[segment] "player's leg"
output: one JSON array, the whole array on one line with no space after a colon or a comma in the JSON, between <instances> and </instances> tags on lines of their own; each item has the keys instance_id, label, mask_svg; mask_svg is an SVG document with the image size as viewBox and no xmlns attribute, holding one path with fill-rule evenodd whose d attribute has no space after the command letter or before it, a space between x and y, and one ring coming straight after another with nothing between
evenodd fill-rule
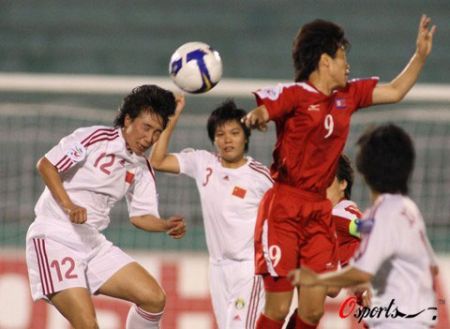
<instances>
[{"instance_id":1,"label":"player's leg","mask_svg":"<svg viewBox=\"0 0 450 329\"><path fill-rule=\"evenodd\" d=\"M302 223L300 232L301 240L300 246L301 262L301 266L307 267L319 273L336 270L338 266L337 244L335 230L331 217L331 211L332 207L330 201L326 200L319 202L311 202L305 205L302 209ZM298 299L298 311L296 321L296 329L309 329L316 328L324 312L324 305L325 299L329 291L328 287L306 287L302 286L299 290Z\"/></svg>"},{"instance_id":2,"label":"player's leg","mask_svg":"<svg viewBox=\"0 0 450 329\"><path fill-rule=\"evenodd\" d=\"M128 315L126 328L130 329L159 328L160 320L163 314L166 299L165 294L161 287L157 282L142 266L135 262L126 265L109 278L98 290L98 293L117 298L129 301L136 304L132 306Z\"/></svg>"},{"instance_id":3,"label":"player's leg","mask_svg":"<svg viewBox=\"0 0 450 329\"><path fill-rule=\"evenodd\" d=\"M255 328L257 318L263 309L264 303L264 290L262 277L254 274L254 261L236 261L224 267L225 280L229 289L226 308L226 329L251 329Z\"/></svg>"},{"instance_id":4,"label":"player's leg","mask_svg":"<svg viewBox=\"0 0 450 329\"><path fill-rule=\"evenodd\" d=\"M99 328L97 323L95 311L90 293L87 288L71 288L56 293L48 297L51 302L58 310L70 323L74 329L95 329Z\"/></svg>"},{"instance_id":5,"label":"player's leg","mask_svg":"<svg viewBox=\"0 0 450 329\"><path fill-rule=\"evenodd\" d=\"M219 329L225 329L227 320L227 307L228 293L227 295L228 286L223 273L223 269L224 265L210 263L209 268L209 280L210 294L213 310L217 325Z\"/></svg>"}]
</instances>

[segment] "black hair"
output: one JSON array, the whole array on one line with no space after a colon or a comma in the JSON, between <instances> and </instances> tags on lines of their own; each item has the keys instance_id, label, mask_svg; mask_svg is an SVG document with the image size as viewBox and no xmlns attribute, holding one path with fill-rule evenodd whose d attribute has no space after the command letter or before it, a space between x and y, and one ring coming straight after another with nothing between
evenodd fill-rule
<instances>
[{"instance_id":1,"label":"black hair","mask_svg":"<svg viewBox=\"0 0 450 329\"><path fill-rule=\"evenodd\" d=\"M338 166L336 172L336 176L339 182L346 181L347 185L344 191L345 200L346 199L350 201L351 197L352 188L354 180L354 171L352 167L350 158L346 155L345 154L341 154L338 161Z\"/></svg>"},{"instance_id":2,"label":"black hair","mask_svg":"<svg viewBox=\"0 0 450 329\"><path fill-rule=\"evenodd\" d=\"M133 89L130 94L124 97L123 101L114 120L114 127L124 127L125 118L127 115L133 120L139 116L142 111L147 111L155 114L161 117L163 121L163 128L165 128L168 122L170 116L172 116L175 112L176 104L175 97L172 92L155 85L142 85Z\"/></svg>"},{"instance_id":3,"label":"black hair","mask_svg":"<svg viewBox=\"0 0 450 329\"><path fill-rule=\"evenodd\" d=\"M306 24L300 29L295 38L293 43L292 56L295 70L294 79L296 82L308 80L310 75L318 66L322 54L327 54L333 58L335 58L337 50L340 48L349 49L350 45L349 41L345 38L343 29L338 25L332 22L320 19L315 20Z\"/></svg>"},{"instance_id":4,"label":"black hair","mask_svg":"<svg viewBox=\"0 0 450 329\"><path fill-rule=\"evenodd\" d=\"M414 169L415 153L413 142L408 134L401 128L393 124L386 124L370 130L364 133L359 139L357 143L359 150L357 154L356 163L357 169L363 176L365 180L372 190L381 193L398 193L406 195L408 192L408 183Z\"/></svg>"},{"instance_id":5,"label":"black hair","mask_svg":"<svg viewBox=\"0 0 450 329\"><path fill-rule=\"evenodd\" d=\"M224 102L211 113L208 119L207 124L207 129L209 138L213 144L214 143L215 135L217 127L218 127L229 121L235 121L239 123L243 130L246 138L245 151L246 153L248 150L249 142L249 138L251 134L251 130L247 126L240 121L247 113L245 110L238 108L233 100L229 99Z\"/></svg>"}]
</instances>

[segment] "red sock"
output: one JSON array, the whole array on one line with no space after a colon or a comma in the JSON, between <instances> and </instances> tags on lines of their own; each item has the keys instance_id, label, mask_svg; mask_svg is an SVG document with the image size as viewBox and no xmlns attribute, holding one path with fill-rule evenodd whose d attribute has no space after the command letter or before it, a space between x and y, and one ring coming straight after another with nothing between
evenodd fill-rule
<instances>
[{"instance_id":1,"label":"red sock","mask_svg":"<svg viewBox=\"0 0 450 329\"><path fill-rule=\"evenodd\" d=\"M318 325L319 324L312 324L304 322L304 320L302 320L297 314L296 321L296 329L316 329Z\"/></svg>"},{"instance_id":2,"label":"red sock","mask_svg":"<svg viewBox=\"0 0 450 329\"><path fill-rule=\"evenodd\" d=\"M297 309L295 309L293 313L291 315L288 322L287 327L286 325L285 329L296 329Z\"/></svg>"},{"instance_id":3,"label":"red sock","mask_svg":"<svg viewBox=\"0 0 450 329\"><path fill-rule=\"evenodd\" d=\"M269 318L262 313L261 313L257 321L255 329L281 329L284 323L284 321L281 321L273 320Z\"/></svg>"}]
</instances>

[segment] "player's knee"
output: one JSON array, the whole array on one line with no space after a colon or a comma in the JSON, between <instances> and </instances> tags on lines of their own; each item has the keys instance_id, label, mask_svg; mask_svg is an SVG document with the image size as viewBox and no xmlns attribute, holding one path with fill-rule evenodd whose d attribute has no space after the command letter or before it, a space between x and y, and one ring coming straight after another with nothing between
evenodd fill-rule
<instances>
[{"instance_id":1,"label":"player's knee","mask_svg":"<svg viewBox=\"0 0 450 329\"><path fill-rule=\"evenodd\" d=\"M165 292L159 287L155 289L143 289L140 293L137 299L136 304L141 307L145 310L152 312L160 312L164 309L166 301L166 297Z\"/></svg>"},{"instance_id":2,"label":"player's knee","mask_svg":"<svg viewBox=\"0 0 450 329\"><path fill-rule=\"evenodd\" d=\"M95 315L87 314L79 316L77 323L73 324L74 329L99 329L99 328Z\"/></svg>"},{"instance_id":3,"label":"player's knee","mask_svg":"<svg viewBox=\"0 0 450 329\"><path fill-rule=\"evenodd\" d=\"M311 310L307 310L302 316L307 322L312 323L318 323L322 317L324 313L324 311L323 310L313 309L309 309Z\"/></svg>"},{"instance_id":4,"label":"player's knee","mask_svg":"<svg viewBox=\"0 0 450 329\"><path fill-rule=\"evenodd\" d=\"M280 321L285 319L289 313L290 309L290 304L286 303L280 303L276 305L270 305L270 307L265 309L264 312L269 318Z\"/></svg>"}]
</instances>

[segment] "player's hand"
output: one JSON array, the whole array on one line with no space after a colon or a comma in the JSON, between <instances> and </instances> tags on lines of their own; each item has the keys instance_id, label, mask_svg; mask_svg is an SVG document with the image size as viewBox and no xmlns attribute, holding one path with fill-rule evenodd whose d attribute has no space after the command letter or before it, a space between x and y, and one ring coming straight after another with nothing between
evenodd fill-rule
<instances>
[{"instance_id":1,"label":"player's hand","mask_svg":"<svg viewBox=\"0 0 450 329\"><path fill-rule=\"evenodd\" d=\"M168 228L166 232L168 235L175 239L179 239L183 237L185 235L186 231L186 225L184 221L184 218L180 216L171 216L167 221Z\"/></svg>"},{"instance_id":2,"label":"player's hand","mask_svg":"<svg viewBox=\"0 0 450 329\"><path fill-rule=\"evenodd\" d=\"M298 286L302 285L307 286L312 286L316 285L318 280L317 275L316 273L307 268L303 268L301 269L296 269L290 272L289 271L288 278L293 286Z\"/></svg>"},{"instance_id":3,"label":"player's hand","mask_svg":"<svg viewBox=\"0 0 450 329\"><path fill-rule=\"evenodd\" d=\"M245 116L241 119L241 122L251 129L255 129L255 128L261 131L267 131L267 123L269 119L269 116L267 110L264 105L259 107L251 111Z\"/></svg>"},{"instance_id":4,"label":"player's hand","mask_svg":"<svg viewBox=\"0 0 450 329\"><path fill-rule=\"evenodd\" d=\"M422 15L420 20L417 39L416 46L416 52L420 57L424 59L430 54L432 47L433 36L436 30L436 25L431 26L431 18L425 15Z\"/></svg>"},{"instance_id":5,"label":"player's hand","mask_svg":"<svg viewBox=\"0 0 450 329\"><path fill-rule=\"evenodd\" d=\"M72 203L71 205L64 207L64 212L68 215L71 222L77 224L82 224L86 222L87 218L87 212L86 208L77 205Z\"/></svg>"},{"instance_id":6,"label":"player's hand","mask_svg":"<svg viewBox=\"0 0 450 329\"><path fill-rule=\"evenodd\" d=\"M185 97L183 93L179 93L175 95L176 106L175 113L176 116L179 116L183 110L185 106Z\"/></svg>"}]
</instances>

